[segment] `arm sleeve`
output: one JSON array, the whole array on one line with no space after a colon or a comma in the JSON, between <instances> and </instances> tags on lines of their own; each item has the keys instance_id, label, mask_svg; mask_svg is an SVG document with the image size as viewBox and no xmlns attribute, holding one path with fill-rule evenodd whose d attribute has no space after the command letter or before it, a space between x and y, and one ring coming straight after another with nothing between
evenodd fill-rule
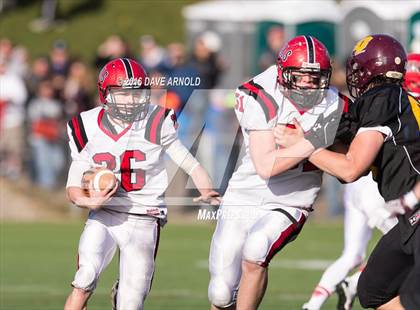
<instances>
[{"instance_id":1,"label":"arm sleeve","mask_svg":"<svg viewBox=\"0 0 420 310\"><path fill-rule=\"evenodd\" d=\"M191 175L192 171L200 164L196 159L178 139L175 139L171 144L166 146L165 150L172 160L189 175Z\"/></svg>"},{"instance_id":2,"label":"arm sleeve","mask_svg":"<svg viewBox=\"0 0 420 310\"><path fill-rule=\"evenodd\" d=\"M366 131L373 130L381 132L385 137L385 142L393 137L393 133L392 129L397 123L399 103L399 96L397 91L384 91L359 103L357 107L359 109L358 113L360 119L357 134L359 134Z\"/></svg>"},{"instance_id":3,"label":"arm sleeve","mask_svg":"<svg viewBox=\"0 0 420 310\"><path fill-rule=\"evenodd\" d=\"M399 101L399 97L397 92L384 91L384 92L376 94L375 96L369 97L365 100L358 104L359 114L360 116L359 127L377 127L388 126L396 121L398 115Z\"/></svg>"},{"instance_id":4,"label":"arm sleeve","mask_svg":"<svg viewBox=\"0 0 420 310\"><path fill-rule=\"evenodd\" d=\"M393 136L393 134L391 128L387 126L375 126L373 127L362 127L358 130L356 135L368 131L377 131L381 133L385 136L384 141L385 142L392 138Z\"/></svg>"},{"instance_id":5,"label":"arm sleeve","mask_svg":"<svg viewBox=\"0 0 420 310\"><path fill-rule=\"evenodd\" d=\"M237 101L236 104L235 112L241 127L247 130L269 130L273 129L277 121L277 117L268 120L260 103L250 95L249 95L238 89L237 88L235 96Z\"/></svg>"},{"instance_id":6,"label":"arm sleeve","mask_svg":"<svg viewBox=\"0 0 420 310\"><path fill-rule=\"evenodd\" d=\"M71 129L67 124L67 129L69 140L69 149L70 147L72 161L69 169L67 181L66 188L73 186L77 187L81 187L81 183L83 175L85 171L91 168L88 158L83 154L84 152L79 153L75 143L72 136Z\"/></svg>"}]
</instances>

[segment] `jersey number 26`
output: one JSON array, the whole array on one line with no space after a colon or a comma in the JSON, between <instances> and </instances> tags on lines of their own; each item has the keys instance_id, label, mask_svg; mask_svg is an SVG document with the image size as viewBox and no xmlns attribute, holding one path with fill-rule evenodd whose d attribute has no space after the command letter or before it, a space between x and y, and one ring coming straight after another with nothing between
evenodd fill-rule
<instances>
[{"instance_id":1,"label":"jersey number 26","mask_svg":"<svg viewBox=\"0 0 420 310\"><path fill-rule=\"evenodd\" d=\"M139 150L127 150L120 156L119 160L121 175L121 187L127 192L141 190L145 184L145 171L141 169L137 168L132 168L132 162L140 162L145 160L145 154ZM108 152L104 152L102 153L98 153L93 156L93 160L96 164L101 165L106 164L107 168L115 172L117 165L117 161L116 157L112 154Z\"/></svg>"}]
</instances>

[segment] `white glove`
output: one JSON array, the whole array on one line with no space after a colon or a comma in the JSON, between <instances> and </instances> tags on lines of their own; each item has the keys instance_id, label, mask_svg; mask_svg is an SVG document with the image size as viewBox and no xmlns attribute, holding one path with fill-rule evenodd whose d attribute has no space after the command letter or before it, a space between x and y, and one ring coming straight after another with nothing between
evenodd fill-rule
<instances>
[{"instance_id":1,"label":"white glove","mask_svg":"<svg viewBox=\"0 0 420 310\"><path fill-rule=\"evenodd\" d=\"M413 190L401 197L397 199L389 201L386 203L385 208L394 215L404 214L414 209L414 208L419 202Z\"/></svg>"}]
</instances>

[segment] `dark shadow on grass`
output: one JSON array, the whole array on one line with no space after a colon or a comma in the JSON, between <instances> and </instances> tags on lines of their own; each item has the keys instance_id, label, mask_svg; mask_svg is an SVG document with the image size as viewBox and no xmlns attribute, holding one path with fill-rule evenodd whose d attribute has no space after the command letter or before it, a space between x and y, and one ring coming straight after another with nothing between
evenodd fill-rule
<instances>
[{"instance_id":1,"label":"dark shadow on grass","mask_svg":"<svg viewBox=\"0 0 420 310\"><path fill-rule=\"evenodd\" d=\"M80 14L98 10L98 9L102 7L104 2L103 0L84 0L72 6L68 11L63 13L58 10L58 18L65 20L69 20Z\"/></svg>"},{"instance_id":2,"label":"dark shadow on grass","mask_svg":"<svg viewBox=\"0 0 420 310\"><path fill-rule=\"evenodd\" d=\"M26 8L27 6L31 6L35 3L41 4L42 0L1 0L0 2L5 1L0 5L2 5L2 9L0 12L0 16L10 12L13 11Z\"/></svg>"}]
</instances>

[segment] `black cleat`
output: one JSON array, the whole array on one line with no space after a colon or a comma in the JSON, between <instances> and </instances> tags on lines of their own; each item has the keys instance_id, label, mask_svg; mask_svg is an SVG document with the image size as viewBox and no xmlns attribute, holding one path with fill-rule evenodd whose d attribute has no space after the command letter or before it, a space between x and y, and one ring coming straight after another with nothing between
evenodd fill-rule
<instances>
[{"instance_id":1,"label":"black cleat","mask_svg":"<svg viewBox=\"0 0 420 310\"><path fill-rule=\"evenodd\" d=\"M355 299L356 295L353 291L352 293L349 287L349 282L345 279L340 282L340 283L336 285L336 292L338 296L337 310L351 310L352 308L353 303Z\"/></svg>"},{"instance_id":2,"label":"black cleat","mask_svg":"<svg viewBox=\"0 0 420 310\"><path fill-rule=\"evenodd\" d=\"M117 280L112 287L111 292L111 298L112 310L117 310L117 296L118 292L119 280Z\"/></svg>"}]
</instances>

